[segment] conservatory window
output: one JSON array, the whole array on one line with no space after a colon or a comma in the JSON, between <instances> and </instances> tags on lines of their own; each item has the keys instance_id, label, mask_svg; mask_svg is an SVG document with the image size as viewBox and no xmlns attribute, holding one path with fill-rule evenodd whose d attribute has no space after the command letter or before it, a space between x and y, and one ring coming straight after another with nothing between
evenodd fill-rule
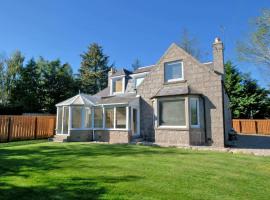
<instances>
[{"instance_id":1,"label":"conservatory window","mask_svg":"<svg viewBox=\"0 0 270 200\"><path fill-rule=\"evenodd\" d=\"M57 122L57 131L60 132L62 131L62 116L63 118L62 113L63 108L62 107L58 107L58 111Z\"/></svg>"},{"instance_id":2,"label":"conservatory window","mask_svg":"<svg viewBox=\"0 0 270 200\"><path fill-rule=\"evenodd\" d=\"M81 128L82 122L82 107L72 107L72 128Z\"/></svg>"},{"instance_id":3,"label":"conservatory window","mask_svg":"<svg viewBox=\"0 0 270 200\"><path fill-rule=\"evenodd\" d=\"M105 127L108 128L114 128L114 108L105 108Z\"/></svg>"},{"instance_id":4,"label":"conservatory window","mask_svg":"<svg viewBox=\"0 0 270 200\"><path fill-rule=\"evenodd\" d=\"M101 108L96 107L95 109L94 107L94 127L97 128L102 128L103 126L103 109Z\"/></svg>"},{"instance_id":5,"label":"conservatory window","mask_svg":"<svg viewBox=\"0 0 270 200\"><path fill-rule=\"evenodd\" d=\"M84 116L85 114L84 119L84 124L85 128L91 128L92 126L92 115L91 108L87 107L85 109Z\"/></svg>"},{"instance_id":6,"label":"conservatory window","mask_svg":"<svg viewBox=\"0 0 270 200\"><path fill-rule=\"evenodd\" d=\"M126 107L116 107L116 128L126 128Z\"/></svg>"}]
</instances>

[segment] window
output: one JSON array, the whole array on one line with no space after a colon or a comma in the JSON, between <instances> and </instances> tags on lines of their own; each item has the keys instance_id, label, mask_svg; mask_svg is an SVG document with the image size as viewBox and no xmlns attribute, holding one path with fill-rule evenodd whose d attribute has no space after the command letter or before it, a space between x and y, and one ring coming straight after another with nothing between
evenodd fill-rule
<instances>
[{"instance_id":1,"label":"window","mask_svg":"<svg viewBox=\"0 0 270 200\"><path fill-rule=\"evenodd\" d=\"M164 72L165 76L164 78L165 82L170 82L174 81L183 80L183 63L179 61L177 62L173 62L165 63L164 68Z\"/></svg>"},{"instance_id":2,"label":"window","mask_svg":"<svg viewBox=\"0 0 270 200\"><path fill-rule=\"evenodd\" d=\"M123 78L119 78L117 79L112 79L112 92L115 93L122 93L123 91Z\"/></svg>"},{"instance_id":3,"label":"window","mask_svg":"<svg viewBox=\"0 0 270 200\"><path fill-rule=\"evenodd\" d=\"M97 128L102 128L103 126L103 113L102 108L96 108L98 107L94 108L94 127Z\"/></svg>"},{"instance_id":4,"label":"window","mask_svg":"<svg viewBox=\"0 0 270 200\"><path fill-rule=\"evenodd\" d=\"M63 108L62 107L58 107L58 108L57 112L58 110L57 115L57 131L59 134L62 130L62 115L63 113L62 112Z\"/></svg>"},{"instance_id":5,"label":"window","mask_svg":"<svg viewBox=\"0 0 270 200\"><path fill-rule=\"evenodd\" d=\"M199 127L199 99L197 98L191 98L190 101L190 115L191 127Z\"/></svg>"},{"instance_id":6,"label":"window","mask_svg":"<svg viewBox=\"0 0 270 200\"><path fill-rule=\"evenodd\" d=\"M85 110L84 116L85 114L84 121L84 127L87 128L91 128L92 126L92 115L91 108L86 107Z\"/></svg>"},{"instance_id":7,"label":"window","mask_svg":"<svg viewBox=\"0 0 270 200\"><path fill-rule=\"evenodd\" d=\"M186 126L185 111L185 100L183 99L175 99L173 100L163 100L159 101L159 125L162 126Z\"/></svg>"},{"instance_id":8,"label":"window","mask_svg":"<svg viewBox=\"0 0 270 200\"><path fill-rule=\"evenodd\" d=\"M126 128L126 107L116 107L116 128Z\"/></svg>"},{"instance_id":9,"label":"window","mask_svg":"<svg viewBox=\"0 0 270 200\"><path fill-rule=\"evenodd\" d=\"M82 122L82 107L74 107L70 108L72 109L72 128L81 128Z\"/></svg>"},{"instance_id":10,"label":"window","mask_svg":"<svg viewBox=\"0 0 270 200\"><path fill-rule=\"evenodd\" d=\"M114 108L105 108L105 127L108 128L114 128Z\"/></svg>"},{"instance_id":11,"label":"window","mask_svg":"<svg viewBox=\"0 0 270 200\"><path fill-rule=\"evenodd\" d=\"M144 78L145 77L141 77L139 78L135 78L135 88L136 88L143 82Z\"/></svg>"}]
</instances>

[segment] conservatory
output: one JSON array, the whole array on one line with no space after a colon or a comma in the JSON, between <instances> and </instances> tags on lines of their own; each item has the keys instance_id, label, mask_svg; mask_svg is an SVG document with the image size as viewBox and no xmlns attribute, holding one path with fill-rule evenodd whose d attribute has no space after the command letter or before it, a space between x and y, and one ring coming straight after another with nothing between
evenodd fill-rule
<instances>
[{"instance_id":1,"label":"conservatory","mask_svg":"<svg viewBox=\"0 0 270 200\"><path fill-rule=\"evenodd\" d=\"M121 137L124 143L132 136L139 135L139 97L136 96L120 97L115 96L107 98L99 98L85 94L79 94L56 105L57 109L57 116L56 135L66 135L70 141L81 141L98 140L111 142L117 136L117 141L121 141Z\"/></svg>"}]
</instances>

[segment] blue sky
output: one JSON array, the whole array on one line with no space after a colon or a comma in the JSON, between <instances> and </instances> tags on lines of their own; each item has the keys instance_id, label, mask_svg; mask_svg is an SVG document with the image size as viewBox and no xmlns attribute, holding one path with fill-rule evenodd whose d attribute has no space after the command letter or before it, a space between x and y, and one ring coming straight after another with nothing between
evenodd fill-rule
<instances>
[{"instance_id":1,"label":"blue sky","mask_svg":"<svg viewBox=\"0 0 270 200\"><path fill-rule=\"evenodd\" d=\"M263 8L270 8L270 0L207 0L203 1L195 0L146 0L59 0L0 0L0 17L1 21L0 32L0 53L9 54L17 49L21 50L27 59L40 56L50 59L60 58L64 62L71 63L75 74L80 64L80 55L90 43L96 42L103 46L105 53L110 56L110 61L118 67L130 67L135 59L139 58L144 65L155 64L171 43L179 41L182 29L187 29L198 41L204 55L204 61L212 61L212 42L217 35L225 42L225 60L231 59L243 72L251 72L253 77L257 79L262 86L266 86L270 82L255 65L238 62L235 47L236 42L246 36L249 29L248 21L253 17L258 16Z\"/></svg>"}]
</instances>

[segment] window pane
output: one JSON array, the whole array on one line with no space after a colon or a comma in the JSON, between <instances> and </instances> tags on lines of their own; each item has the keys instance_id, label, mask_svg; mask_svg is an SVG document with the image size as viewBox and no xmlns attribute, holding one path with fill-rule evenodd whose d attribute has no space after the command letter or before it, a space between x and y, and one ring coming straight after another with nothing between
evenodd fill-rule
<instances>
[{"instance_id":1,"label":"window pane","mask_svg":"<svg viewBox=\"0 0 270 200\"><path fill-rule=\"evenodd\" d=\"M81 128L82 120L82 107L72 107L72 128Z\"/></svg>"},{"instance_id":2,"label":"window pane","mask_svg":"<svg viewBox=\"0 0 270 200\"><path fill-rule=\"evenodd\" d=\"M94 111L94 127L97 128L102 128L103 126L103 119L102 108L95 108Z\"/></svg>"},{"instance_id":3,"label":"window pane","mask_svg":"<svg viewBox=\"0 0 270 200\"><path fill-rule=\"evenodd\" d=\"M168 100L160 101L159 104L159 125L172 126L184 126L186 125L185 114L185 100L183 99L179 99L181 100Z\"/></svg>"},{"instance_id":4,"label":"window pane","mask_svg":"<svg viewBox=\"0 0 270 200\"><path fill-rule=\"evenodd\" d=\"M116 107L116 128L126 128L126 107Z\"/></svg>"},{"instance_id":5,"label":"window pane","mask_svg":"<svg viewBox=\"0 0 270 200\"><path fill-rule=\"evenodd\" d=\"M105 127L108 128L114 128L114 108L105 108Z\"/></svg>"},{"instance_id":6,"label":"window pane","mask_svg":"<svg viewBox=\"0 0 270 200\"><path fill-rule=\"evenodd\" d=\"M120 78L120 79L113 80L113 92L122 92L122 79L124 78Z\"/></svg>"},{"instance_id":7,"label":"window pane","mask_svg":"<svg viewBox=\"0 0 270 200\"><path fill-rule=\"evenodd\" d=\"M64 107L63 113L64 111L63 126L63 134L67 134L68 133L68 129L69 117L69 108L68 107Z\"/></svg>"},{"instance_id":8,"label":"window pane","mask_svg":"<svg viewBox=\"0 0 270 200\"><path fill-rule=\"evenodd\" d=\"M143 82L144 78L145 77L140 77L142 78L136 78L135 81L135 88L136 88Z\"/></svg>"},{"instance_id":9,"label":"window pane","mask_svg":"<svg viewBox=\"0 0 270 200\"><path fill-rule=\"evenodd\" d=\"M85 120L84 124L85 128L91 128L92 126L92 115L91 108L85 108Z\"/></svg>"},{"instance_id":10,"label":"window pane","mask_svg":"<svg viewBox=\"0 0 270 200\"><path fill-rule=\"evenodd\" d=\"M58 117L57 122L57 131L59 134L62 130L62 112L63 108L61 107L60 106L57 110L57 119Z\"/></svg>"},{"instance_id":11,"label":"window pane","mask_svg":"<svg viewBox=\"0 0 270 200\"><path fill-rule=\"evenodd\" d=\"M191 112L191 125L197 125L199 124L198 113L198 99L191 99L190 103L191 109L190 108Z\"/></svg>"},{"instance_id":12,"label":"window pane","mask_svg":"<svg viewBox=\"0 0 270 200\"><path fill-rule=\"evenodd\" d=\"M180 62L176 62L174 63L165 63L165 80L166 82L171 80L174 79L179 79L183 78L182 73L182 63Z\"/></svg>"}]
</instances>

